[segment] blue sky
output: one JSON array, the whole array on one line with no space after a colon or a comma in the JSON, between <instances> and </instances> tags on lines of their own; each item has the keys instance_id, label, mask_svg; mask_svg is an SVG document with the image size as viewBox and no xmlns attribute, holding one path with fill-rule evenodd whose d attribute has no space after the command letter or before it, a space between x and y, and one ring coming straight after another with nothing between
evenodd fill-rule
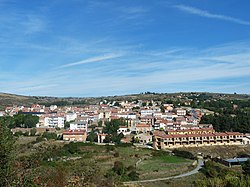
<instances>
[{"instance_id":1,"label":"blue sky","mask_svg":"<svg viewBox=\"0 0 250 187\"><path fill-rule=\"evenodd\" d=\"M175 92L200 91L234 93L250 93L250 1L246 0L187 0L160 0L154 1L146 0L44 0L0 0L0 92L30 95L65 96L92 96L119 95L149 91L156 92Z\"/></svg>"}]
</instances>

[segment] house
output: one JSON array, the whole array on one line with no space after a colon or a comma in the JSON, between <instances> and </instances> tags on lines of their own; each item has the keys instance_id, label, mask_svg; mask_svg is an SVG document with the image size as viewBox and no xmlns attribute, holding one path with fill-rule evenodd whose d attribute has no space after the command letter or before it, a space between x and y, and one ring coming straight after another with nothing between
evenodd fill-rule
<instances>
[{"instance_id":1,"label":"house","mask_svg":"<svg viewBox=\"0 0 250 187\"><path fill-rule=\"evenodd\" d=\"M176 109L176 114L179 116L185 116L186 114L186 110L181 108L176 108L175 111Z\"/></svg>"},{"instance_id":2,"label":"house","mask_svg":"<svg viewBox=\"0 0 250 187\"><path fill-rule=\"evenodd\" d=\"M86 130L84 131L88 132L88 122L85 120L78 120L72 123L70 123L70 130Z\"/></svg>"},{"instance_id":3,"label":"house","mask_svg":"<svg viewBox=\"0 0 250 187\"><path fill-rule=\"evenodd\" d=\"M68 112L70 113L67 113L65 117L66 117L66 121L68 122L73 121L77 118L77 114L72 112Z\"/></svg>"},{"instance_id":4,"label":"house","mask_svg":"<svg viewBox=\"0 0 250 187\"><path fill-rule=\"evenodd\" d=\"M243 138L243 144L248 145L250 145L250 134L245 134Z\"/></svg>"},{"instance_id":5,"label":"house","mask_svg":"<svg viewBox=\"0 0 250 187\"><path fill-rule=\"evenodd\" d=\"M131 131L129 130L127 126L120 126L118 130L117 131L118 134L122 133L123 135L127 135L131 133Z\"/></svg>"},{"instance_id":6,"label":"house","mask_svg":"<svg viewBox=\"0 0 250 187\"><path fill-rule=\"evenodd\" d=\"M152 135L149 134L151 133L142 133L135 136L135 138L140 142L138 143L146 144L150 142L152 142Z\"/></svg>"},{"instance_id":7,"label":"house","mask_svg":"<svg viewBox=\"0 0 250 187\"><path fill-rule=\"evenodd\" d=\"M141 111L140 112L142 117L145 116L153 116L154 112L152 109L141 109Z\"/></svg>"},{"instance_id":8,"label":"house","mask_svg":"<svg viewBox=\"0 0 250 187\"><path fill-rule=\"evenodd\" d=\"M107 138L105 137L109 135L107 134L97 134L98 136L98 143L103 143L105 138Z\"/></svg>"},{"instance_id":9,"label":"house","mask_svg":"<svg viewBox=\"0 0 250 187\"><path fill-rule=\"evenodd\" d=\"M64 131L63 134L63 140L68 141L75 141L82 142L86 142L87 136L87 135L86 131L82 130L66 130L68 131Z\"/></svg>"},{"instance_id":10,"label":"house","mask_svg":"<svg viewBox=\"0 0 250 187\"><path fill-rule=\"evenodd\" d=\"M141 133L146 133L152 131L152 126L149 124L137 124L136 127L136 132L138 133L143 132Z\"/></svg>"},{"instance_id":11,"label":"house","mask_svg":"<svg viewBox=\"0 0 250 187\"><path fill-rule=\"evenodd\" d=\"M144 117L140 117L140 122L143 123L147 124L154 125L155 118L152 116L142 116Z\"/></svg>"}]
</instances>

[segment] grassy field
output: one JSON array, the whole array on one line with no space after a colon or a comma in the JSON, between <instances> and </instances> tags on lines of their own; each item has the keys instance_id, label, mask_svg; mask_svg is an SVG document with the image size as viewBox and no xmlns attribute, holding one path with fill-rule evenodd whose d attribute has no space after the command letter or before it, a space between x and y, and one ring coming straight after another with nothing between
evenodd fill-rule
<instances>
[{"instance_id":1,"label":"grassy field","mask_svg":"<svg viewBox=\"0 0 250 187\"><path fill-rule=\"evenodd\" d=\"M43 170L53 170L60 167L62 171L66 171L67 175L74 175L74 173L84 172L86 171L90 172L94 171L93 176L97 175L101 178L105 178L107 175L112 174L112 169L117 161L122 163L127 173L129 173L129 169L125 168L134 168L139 175L139 179L149 179L179 174L191 169L193 161L179 157L170 155L168 152L158 151L150 149L140 148L133 146L101 146L93 144L88 144L80 143L74 144L69 144L67 149L65 142L59 141L51 141L35 142L36 137L19 137L17 143L17 158L23 159L29 157L25 163L33 163L32 168L34 170L34 174L39 175L45 171ZM128 178L115 175L115 180L122 181L131 180ZM42 155L42 162L37 165L37 161ZM68 150L70 146L76 147L69 152ZM52 161L48 161L47 159L53 159ZM77 151L73 152L75 148Z\"/></svg>"},{"instance_id":2,"label":"grassy field","mask_svg":"<svg viewBox=\"0 0 250 187\"><path fill-rule=\"evenodd\" d=\"M138 170L140 174L140 178L143 179L151 179L155 178L166 177L180 174L192 169L192 161L190 160L175 156L165 155L167 156L162 156L146 158L137 166Z\"/></svg>"}]
</instances>

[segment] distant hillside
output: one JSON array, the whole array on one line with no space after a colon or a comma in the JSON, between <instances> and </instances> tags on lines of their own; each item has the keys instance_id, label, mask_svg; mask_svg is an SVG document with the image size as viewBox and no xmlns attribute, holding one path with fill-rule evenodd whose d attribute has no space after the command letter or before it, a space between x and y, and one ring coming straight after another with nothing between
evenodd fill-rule
<instances>
[{"instance_id":1,"label":"distant hillside","mask_svg":"<svg viewBox=\"0 0 250 187\"><path fill-rule=\"evenodd\" d=\"M30 105L38 103L39 104L49 105L54 104L61 106L68 105L76 105L91 104L95 104L101 101L107 100L108 102L113 101L129 100L127 101L139 100L170 101L168 100L175 101L185 101L191 99L202 99L200 100L212 99L239 100L250 99L250 95L246 94L234 94L212 93L201 93L197 92L181 93L159 93L145 92L145 93L126 95L116 96L94 97L66 97L62 98L58 97L34 96L26 96L4 93L0 93L0 110L7 106L18 105L30 106Z\"/></svg>"}]
</instances>

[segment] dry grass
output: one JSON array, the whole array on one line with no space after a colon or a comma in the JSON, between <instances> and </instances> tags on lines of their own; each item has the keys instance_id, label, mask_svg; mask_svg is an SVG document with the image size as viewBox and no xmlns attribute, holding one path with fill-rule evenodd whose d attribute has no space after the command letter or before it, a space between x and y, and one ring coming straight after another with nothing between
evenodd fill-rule
<instances>
[{"instance_id":1,"label":"dry grass","mask_svg":"<svg viewBox=\"0 0 250 187\"><path fill-rule=\"evenodd\" d=\"M199 153L203 153L205 155L209 155L213 157L218 157L218 156L225 159L227 158L231 158L236 156L241 153L243 153L250 154L250 146L248 145L241 145L237 146L231 145L229 146L213 146L195 147L184 148L180 148L178 149L183 150L191 152L196 155Z\"/></svg>"}]
</instances>

